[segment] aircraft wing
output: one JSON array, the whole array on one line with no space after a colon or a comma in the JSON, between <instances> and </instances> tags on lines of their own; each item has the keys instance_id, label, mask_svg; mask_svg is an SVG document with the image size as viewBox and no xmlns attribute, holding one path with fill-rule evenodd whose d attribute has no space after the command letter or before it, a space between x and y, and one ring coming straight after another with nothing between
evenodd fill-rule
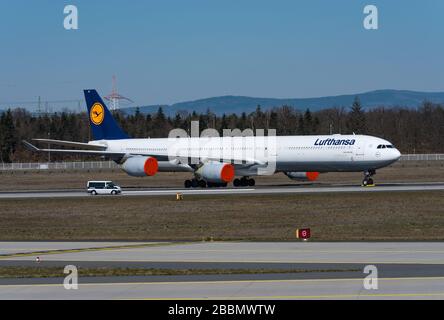
<instances>
[{"instance_id":1,"label":"aircraft wing","mask_svg":"<svg viewBox=\"0 0 444 320\"><path fill-rule=\"evenodd\" d=\"M38 139L34 139L39 142L59 145L69 147L77 147L90 148L88 149L42 149L24 140L22 141L27 149L33 152L46 153L51 152L51 153L76 155L95 156L113 157L136 156L144 156L156 158L159 161L171 161L170 157L166 154L127 152L106 151L104 146L95 145L66 141ZM237 159L233 158L231 163L234 163L235 167L242 168L246 168L257 165L266 165L263 162L252 159ZM204 159L198 155L191 154L187 160L192 162L193 164L195 159L199 162L204 163L209 161L222 162L220 158L205 157ZM181 156L176 160L172 160L175 161L180 162ZM228 163L227 161L222 161Z\"/></svg>"}]
</instances>

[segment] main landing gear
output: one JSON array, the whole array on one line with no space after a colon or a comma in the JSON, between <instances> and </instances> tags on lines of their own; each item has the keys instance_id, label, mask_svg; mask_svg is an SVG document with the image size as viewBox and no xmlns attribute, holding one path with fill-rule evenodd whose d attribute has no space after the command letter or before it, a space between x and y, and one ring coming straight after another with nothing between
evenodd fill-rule
<instances>
[{"instance_id":1,"label":"main landing gear","mask_svg":"<svg viewBox=\"0 0 444 320\"><path fill-rule=\"evenodd\" d=\"M369 186L373 186L374 184L374 182L372 178L371 177L376 174L376 171L373 169L369 170L364 172L364 178L362 184L362 186L366 187Z\"/></svg>"},{"instance_id":2,"label":"main landing gear","mask_svg":"<svg viewBox=\"0 0 444 320\"><path fill-rule=\"evenodd\" d=\"M222 188L227 187L228 184L226 183L220 183L206 182L205 180L193 179L191 180L186 180L184 183L184 187L188 189L191 188Z\"/></svg>"},{"instance_id":3,"label":"main landing gear","mask_svg":"<svg viewBox=\"0 0 444 320\"><path fill-rule=\"evenodd\" d=\"M224 188L228 186L228 184L226 183L219 183L209 182L199 179L195 178L191 180L187 180L184 182L184 186L186 189L195 188ZM255 185L255 180L247 177L243 177L239 179L235 179L233 182L234 187L254 187Z\"/></svg>"},{"instance_id":4,"label":"main landing gear","mask_svg":"<svg viewBox=\"0 0 444 320\"><path fill-rule=\"evenodd\" d=\"M233 182L234 187L244 187L248 186L251 187L255 186L255 180L247 177L243 177L240 179L235 179Z\"/></svg>"}]
</instances>

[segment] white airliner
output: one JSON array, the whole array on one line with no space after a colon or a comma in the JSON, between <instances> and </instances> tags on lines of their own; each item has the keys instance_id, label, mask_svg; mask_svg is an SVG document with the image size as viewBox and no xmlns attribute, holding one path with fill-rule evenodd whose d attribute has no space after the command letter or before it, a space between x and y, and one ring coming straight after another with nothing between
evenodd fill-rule
<instances>
[{"instance_id":1,"label":"white airliner","mask_svg":"<svg viewBox=\"0 0 444 320\"><path fill-rule=\"evenodd\" d=\"M186 188L224 187L232 181L235 187L255 185L254 176L281 172L287 175L290 179L304 181L315 181L320 173L331 172L364 172L363 186L374 185L372 177L377 169L385 167L397 161L402 154L389 142L380 138L364 135L295 136L281 136L273 137L273 143L263 143L269 138L253 136L247 137L228 137L196 138L184 137L177 139L166 138L158 139L130 139L121 129L99 95L95 90L84 90L92 132L95 140L87 143L42 139L33 140L45 144L61 146L65 149L41 149L28 142L24 141L28 149L37 152L48 152L66 154L92 155L105 157L118 162L127 174L137 177L152 176L160 172L189 172L194 175L193 179L186 180L184 184Z\"/></svg>"}]
</instances>

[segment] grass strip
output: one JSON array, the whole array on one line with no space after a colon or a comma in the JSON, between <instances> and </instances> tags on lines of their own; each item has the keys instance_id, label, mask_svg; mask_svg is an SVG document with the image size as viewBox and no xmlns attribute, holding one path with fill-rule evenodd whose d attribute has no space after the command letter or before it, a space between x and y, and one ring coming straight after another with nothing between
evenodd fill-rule
<instances>
[{"instance_id":1,"label":"grass strip","mask_svg":"<svg viewBox=\"0 0 444 320\"><path fill-rule=\"evenodd\" d=\"M142 268L78 268L79 277L95 277L138 276L156 276L197 275L223 275L246 274L271 274L310 273L339 272L356 272L361 270L355 269L160 269L150 268L146 269ZM0 267L0 278L4 279L31 278L57 278L66 276L63 272L63 268L53 267Z\"/></svg>"}]
</instances>

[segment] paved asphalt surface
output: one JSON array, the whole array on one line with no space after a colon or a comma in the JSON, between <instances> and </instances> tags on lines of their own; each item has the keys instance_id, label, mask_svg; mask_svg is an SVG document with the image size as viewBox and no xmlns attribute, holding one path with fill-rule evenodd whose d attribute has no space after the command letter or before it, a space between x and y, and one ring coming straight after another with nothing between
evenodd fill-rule
<instances>
[{"instance_id":1,"label":"paved asphalt surface","mask_svg":"<svg viewBox=\"0 0 444 320\"><path fill-rule=\"evenodd\" d=\"M270 280L232 280L181 282L177 281L155 282L121 283L81 283L81 278L78 290L66 290L61 283L57 284L23 285L0 285L0 299L99 299L236 299L387 299L444 299L444 278L422 277L424 278L390 278L378 279L378 290L368 290L364 288L363 278L349 279L310 279L296 280L292 279Z\"/></svg>"},{"instance_id":2,"label":"paved asphalt surface","mask_svg":"<svg viewBox=\"0 0 444 320\"><path fill-rule=\"evenodd\" d=\"M331 185L325 186L321 185L309 186L294 185L296 186L260 186L252 188L200 189L174 189L166 188L135 190L123 190L122 196L151 196L174 195L181 193L185 195L212 195L235 194L297 194L330 193L371 192L411 191L444 191L444 182L438 182L436 183L414 183L382 184L372 187L363 187L355 185ZM70 198L89 197L88 193L77 190L63 190L57 191L37 191L15 192L0 192L0 199L50 198Z\"/></svg>"},{"instance_id":3,"label":"paved asphalt surface","mask_svg":"<svg viewBox=\"0 0 444 320\"><path fill-rule=\"evenodd\" d=\"M371 264L444 264L444 242L317 242L207 242L185 243L166 243L148 243L144 246L139 243L134 247L130 242L127 247L121 245L111 250L69 250L72 246L68 243L64 243L68 250L47 254L38 254L42 261L92 261L113 262L126 261L139 262L210 263L223 262L234 263L348 263ZM0 256L0 260L34 261L36 255L15 256L11 255L4 257ZM0 243L0 247L15 247L19 253L27 249L28 243L24 243L21 247L16 243ZM97 248L98 244L91 242L89 248ZM42 247L50 248L48 243L42 243Z\"/></svg>"},{"instance_id":4,"label":"paved asphalt surface","mask_svg":"<svg viewBox=\"0 0 444 320\"><path fill-rule=\"evenodd\" d=\"M33 279L0 279L0 299L311 299L444 299L444 243L289 243L220 242L192 243L167 243L85 242L72 243L62 242L0 242L0 267L22 266L61 267L72 264L80 268L97 268L104 267L127 268L182 269L272 269L273 274L251 274L127 277L105 277L81 278L79 290L67 290L62 286L63 278ZM383 184L375 187L363 187L348 185L314 186L282 186L230 189L156 189L124 191L124 196L145 196L174 195L178 193L198 195L231 194L274 194L419 191L444 190L444 183L424 183ZM53 198L75 198L88 197L86 193L76 190L59 191L0 192L0 199ZM362 270L369 264L378 266L379 290L364 290L363 282L366 275ZM291 273L279 273L280 270L297 270ZM34 262L37 256L41 259L41 263Z\"/></svg>"},{"instance_id":5,"label":"paved asphalt surface","mask_svg":"<svg viewBox=\"0 0 444 320\"><path fill-rule=\"evenodd\" d=\"M23 266L60 267L61 271L65 265L72 264L80 268L115 267L124 268L187 269L270 269L276 271L271 274L197 275L133 277L99 277L79 279L79 290L64 290L62 278L38 279L0 279L0 299L193 299L205 298L216 299L444 299L444 243L433 242L427 243L313 243L287 242L283 243L225 242L185 243L58 243L2 242L0 246L0 267L11 266ZM364 290L363 282L366 275L363 270L368 263L378 267L379 290ZM292 273L279 273L280 270L297 270ZM37 253L42 261L38 264L34 261Z\"/></svg>"}]
</instances>

